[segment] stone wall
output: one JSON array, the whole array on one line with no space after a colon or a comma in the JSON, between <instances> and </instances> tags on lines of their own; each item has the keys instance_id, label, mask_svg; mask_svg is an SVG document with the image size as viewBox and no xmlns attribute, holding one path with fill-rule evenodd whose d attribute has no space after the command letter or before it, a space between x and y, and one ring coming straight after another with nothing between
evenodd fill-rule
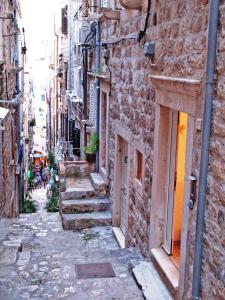
<instances>
[{"instance_id":1,"label":"stone wall","mask_svg":"<svg viewBox=\"0 0 225 300\"><path fill-rule=\"evenodd\" d=\"M128 39L109 46L110 56L109 66L112 71L112 92L110 112L109 170L110 194L112 201L114 193L115 134L114 120L118 121L132 132L133 139L145 145L145 160L144 181L142 185L142 194L139 193L134 184L132 167L129 186L130 192L128 219L129 226L128 239L129 245L138 246L142 251L144 255L149 256L149 229L151 205L151 194L154 135L154 114L155 90L148 76L154 74L181 78L200 79L204 84L204 73L206 60L207 34L209 4L207 0L169 1L155 0L152 4L151 14L147 33L144 39L139 44L136 40ZM203 299L222 299L225 276L222 267L224 263L224 198L224 141L224 101L225 89L224 80L225 68L224 61L225 57L224 36L225 29L224 14L224 1L221 1L221 12L219 36L219 50L217 72L218 76L217 93L217 98L214 104L214 114L209 175L209 194L207 203L203 276ZM139 31L143 29L146 15L146 4L142 11L134 11L122 10L120 22L107 20L101 24L102 32L102 41L110 42L119 40L125 37L136 37ZM194 209L190 214L190 223L188 239L188 255L190 267L184 298L190 299L192 273L196 210ZM194 129L194 145L192 169L198 180L199 172L201 141L201 130ZM155 65L151 66L150 61L143 56L143 41L154 41L156 45ZM202 119L203 114L203 96L197 106L196 118ZM134 147L132 143L131 165L133 167Z\"/></svg>"},{"instance_id":2,"label":"stone wall","mask_svg":"<svg viewBox=\"0 0 225 300\"><path fill-rule=\"evenodd\" d=\"M204 254L202 275L203 299L224 299L225 291L225 269L224 271L225 262L225 208L225 144L224 140L225 136L225 106L224 102L225 98L225 46L224 42L225 36L225 1L221 1L220 12L220 24L218 32L218 50L216 74L217 81L216 84L216 96L214 102L214 106L212 127L210 153L208 180L208 190L205 222L204 243Z\"/></svg>"},{"instance_id":3,"label":"stone wall","mask_svg":"<svg viewBox=\"0 0 225 300\"><path fill-rule=\"evenodd\" d=\"M6 129L2 133L2 172L4 175L2 179L2 186L3 188L1 192L2 196L2 201L1 208L2 210L1 215L8 218L18 216L18 210L16 181L15 171L16 171L15 143L15 137L14 132L11 113L8 113L4 120L2 122L2 126Z\"/></svg>"}]
</instances>

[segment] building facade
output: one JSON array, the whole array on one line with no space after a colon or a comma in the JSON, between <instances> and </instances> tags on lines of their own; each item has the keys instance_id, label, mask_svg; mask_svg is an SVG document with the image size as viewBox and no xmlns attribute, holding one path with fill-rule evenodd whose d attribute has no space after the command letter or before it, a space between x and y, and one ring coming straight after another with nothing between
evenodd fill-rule
<instances>
[{"instance_id":1,"label":"building facade","mask_svg":"<svg viewBox=\"0 0 225 300\"><path fill-rule=\"evenodd\" d=\"M21 47L23 46L21 37L22 31L20 28L20 20L21 14L19 1L7 1L2 0L0 8L0 106L2 111L9 111L3 117L1 121L1 147L0 151L1 159L0 158L2 174L5 175L0 177L1 185L1 210L0 215L6 217L16 217L22 208L23 190L23 157L22 122L22 111L23 77L23 62L22 58L26 49Z\"/></svg>"},{"instance_id":2,"label":"building facade","mask_svg":"<svg viewBox=\"0 0 225 300\"><path fill-rule=\"evenodd\" d=\"M199 0L177 1L121 1L82 1L82 10L83 24L89 23L89 37L82 42L81 48L83 53L83 112L86 116L85 121L91 117L91 108L94 107L94 124L91 129L96 131L99 138L99 151L96 162L97 171L102 175L109 187L109 195L112 202L114 231L122 247L138 246L144 255L151 258L166 281L172 293L179 299L191 299L193 280L197 276L195 267L197 252L195 244L199 235L199 210L204 208L203 255L201 262L201 299L224 299L224 273L223 266L225 262L224 243L225 210L224 173L223 153L224 111L224 15L225 3L221 0L217 11L218 1ZM204 135L211 124L206 125L205 115L208 84L214 87L212 126L210 133L209 162L203 161L205 140ZM209 44L213 49L212 26L214 27L215 46L218 52L214 59L215 71L209 68L209 63L212 56ZM206 206L201 206L201 196L202 182L207 178ZM207 175L202 176L202 169L207 165ZM208 83L210 69L214 79Z\"/></svg>"}]
</instances>

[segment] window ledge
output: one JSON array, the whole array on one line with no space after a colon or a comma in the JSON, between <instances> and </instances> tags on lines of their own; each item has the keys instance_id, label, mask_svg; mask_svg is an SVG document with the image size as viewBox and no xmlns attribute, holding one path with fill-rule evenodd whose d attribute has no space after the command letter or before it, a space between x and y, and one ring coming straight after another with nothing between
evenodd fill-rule
<instances>
[{"instance_id":1,"label":"window ledge","mask_svg":"<svg viewBox=\"0 0 225 300\"><path fill-rule=\"evenodd\" d=\"M125 237L122 231L119 227L113 227L113 233L118 244L119 244L120 248L126 248L125 243Z\"/></svg>"},{"instance_id":2,"label":"window ledge","mask_svg":"<svg viewBox=\"0 0 225 300\"><path fill-rule=\"evenodd\" d=\"M179 286L179 272L175 265L173 263L163 249L159 248L151 249L151 252L153 256L160 268L163 272L173 288L173 289L177 290Z\"/></svg>"}]
</instances>

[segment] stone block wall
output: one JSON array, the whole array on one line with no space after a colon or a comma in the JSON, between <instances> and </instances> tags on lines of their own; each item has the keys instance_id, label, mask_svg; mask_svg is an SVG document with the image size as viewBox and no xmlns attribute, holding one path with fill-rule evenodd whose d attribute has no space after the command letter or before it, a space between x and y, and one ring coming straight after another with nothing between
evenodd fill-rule
<instances>
[{"instance_id":1,"label":"stone block wall","mask_svg":"<svg viewBox=\"0 0 225 300\"><path fill-rule=\"evenodd\" d=\"M75 177L73 178L87 177L92 173L95 171L95 164L93 163L89 163L86 161L65 161L59 163L59 169L60 177Z\"/></svg>"},{"instance_id":2,"label":"stone block wall","mask_svg":"<svg viewBox=\"0 0 225 300\"><path fill-rule=\"evenodd\" d=\"M224 45L225 35L225 1L221 1L220 12L220 19L218 31L218 49L216 71L216 93L214 101L212 128L210 146L209 168L208 179L208 189L206 209L205 222L203 264L202 275L203 299L224 299L225 291L225 233L225 155L225 102L225 49Z\"/></svg>"},{"instance_id":3,"label":"stone block wall","mask_svg":"<svg viewBox=\"0 0 225 300\"><path fill-rule=\"evenodd\" d=\"M15 172L16 170L16 159L14 155L15 147L13 138L14 134L12 126L12 118L11 113L8 113L4 120L2 122L2 126L6 129L2 133L2 172L3 176L2 181L2 188L1 195L2 193L1 204L1 208L2 212L1 213L2 217L8 217L6 218L14 217L18 215L17 193Z\"/></svg>"},{"instance_id":4,"label":"stone block wall","mask_svg":"<svg viewBox=\"0 0 225 300\"><path fill-rule=\"evenodd\" d=\"M161 75L181 78L198 79L204 83L207 42L207 34L209 7L209 1L205 0L172 1L154 0L152 6L148 29L145 38L139 43L135 40L127 39L109 46L110 52L109 66L112 72L112 94L110 107L109 138L109 170L110 194L113 201L114 185L115 141L115 133L114 120L118 121L132 132L133 139L145 144L145 155L144 180L141 195L135 187L131 170L129 186L130 192L128 219L129 228L128 237L129 245L138 246L142 251L144 255L149 256L149 241L151 237L149 233L151 204L151 192L153 164L155 92L148 75ZM217 96L214 105L214 114L211 145L211 152L209 172L209 183L206 222L203 272L202 279L204 283L202 287L202 299L222 299L224 292L224 284L225 276L223 268L224 262L224 228L225 224L224 217L225 212L224 201L225 196L224 177L224 135L225 129L224 124L225 66L224 62L225 56L224 38L225 26L224 16L225 14L224 1L221 1L219 37L219 47L217 69ZM113 21L107 20L101 23L102 35L102 42L113 42L125 37L136 37L139 31L143 29L146 15L146 0L144 5L142 11L134 11L122 10L120 21ZM190 299L196 220L196 209L190 213L189 241L188 256L190 268L187 277L187 285L185 290L184 299ZM194 129L194 145L192 169L198 179L199 173L201 142L201 130ZM151 65L149 60L145 58L143 49L144 41L152 41L156 43L155 65ZM202 119L204 96L197 104L196 118ZM132 145L131 161L134 156L134 146ZM202 95L204 94L204 85L203 86Z\"/></svg>"}]
</instances>

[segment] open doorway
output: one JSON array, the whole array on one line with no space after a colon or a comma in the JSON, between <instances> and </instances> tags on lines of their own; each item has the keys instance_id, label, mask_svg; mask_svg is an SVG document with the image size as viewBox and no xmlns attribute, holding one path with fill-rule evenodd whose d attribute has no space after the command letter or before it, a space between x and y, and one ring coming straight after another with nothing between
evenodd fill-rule
<instances>
[{"instance_id":1,"label":"open doorway","mask_svg":"<svg viewBox=\"0 0 225 300\"><path fill-rule=\"evenodd\" d=\"M100 114L101 120L100 125L101 123L100 134L100 166L106 169L106 163L107 139L107 94L104 92L102 92L101 101L101 105Z\"/></svg>"},{"instance_id":2,"label":"open doorway","mask_svg":"<svg viewBox=\"0 0 225 300\"><path fill-rule=\"evenodd\" d=\"M121 128L121 135L119 134L116 135L115 167L114 188L114 194L113 217L113 231L116 238L121 248L125 248L127 243L127 237L128 215L128 207L129 191L130 157L130 153L129 134ZM126 136L129 139L125 139Z\"/></svg>"},{"instance_id":3,"label":"open doorway","mask_svg":"<svg viewBox=\"0 0 225 300\"><path fill-rule=\"evenodd\" d=\"M126 221L127 199L127 195L128 175L127 169L128 167L128 143L123 138L119 136L118 139L118 173L120 177L120 185L119 189L120 195L119 194L120 204L120 228L124 235L125 235L126 227Z\"/></svg>"},{"instance_id":4,"label":"open doorway","mask_svg":"<svg viewBox=\"0 0 225 300\"><path fill-rule=\"evenodd\" d=\"M163 247L175 265L179 269L180 257L181 231L182 229L182 215L184 192L185 168L186 146L187 134L187 130L188 114L171 110L169 116L168 145L167 173L166 186L165 184L166 191L165 195L166 195L164 234Z\"/></svg>"}]
</instances>

